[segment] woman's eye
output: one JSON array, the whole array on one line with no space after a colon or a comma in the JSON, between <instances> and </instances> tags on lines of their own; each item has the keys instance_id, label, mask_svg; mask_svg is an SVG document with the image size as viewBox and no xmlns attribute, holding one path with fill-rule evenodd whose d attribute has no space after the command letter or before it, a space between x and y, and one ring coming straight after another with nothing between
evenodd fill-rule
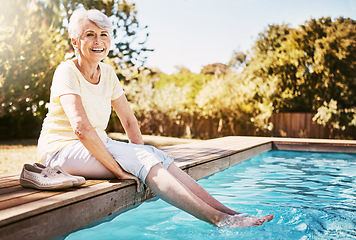
<instances>
[{"instance_id":1,"label":"woman's eye","mask_svg":"<svg viewBox=\"0 0 356 240\"><path fill-rule=\"evenodd\" d=\"M95 35L91 33L88 33L87 36L90 37Z\"/></svg>"},{"instance_id":2,"label":"woman's eye","mask_svg":"<svg viewBox=\"0 0 356 240\"><path fill-rule=\"evenodd\" d=\"M109 35L102 33L104 34L101 34L102 37L107 37Z\"/></svg>"}]
</instances>

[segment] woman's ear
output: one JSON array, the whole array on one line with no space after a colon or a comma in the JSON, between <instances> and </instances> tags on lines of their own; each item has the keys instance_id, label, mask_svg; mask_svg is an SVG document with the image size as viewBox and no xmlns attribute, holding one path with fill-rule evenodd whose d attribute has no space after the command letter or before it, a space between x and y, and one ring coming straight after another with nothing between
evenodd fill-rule
<instances>
[{"instance_id":1,"label":"woman's ear","mask_svg":"<svg viewBox=\"0 0 356 240\"><path fill-rule=\"evenodd\" d=\"M71 42L74 49L77 50L78 50L78 40L74 38L71 38Z\"/></svg>"}]
</instances>

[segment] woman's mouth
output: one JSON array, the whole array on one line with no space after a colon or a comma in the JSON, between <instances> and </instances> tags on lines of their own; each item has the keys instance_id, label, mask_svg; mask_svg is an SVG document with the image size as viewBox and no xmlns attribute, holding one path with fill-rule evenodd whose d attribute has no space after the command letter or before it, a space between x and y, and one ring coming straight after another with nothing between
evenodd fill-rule
<instances>
[{"instance_id":1,"label":"woman's mouth","mask_svg":"<svg viewBox=\"0 0 356 240\"><path fill-rule=\"evenodd\" d=\"M90 50L96 53L101 53L105 51L105 48L90 48Z\"/></svg>"}]
</instances>

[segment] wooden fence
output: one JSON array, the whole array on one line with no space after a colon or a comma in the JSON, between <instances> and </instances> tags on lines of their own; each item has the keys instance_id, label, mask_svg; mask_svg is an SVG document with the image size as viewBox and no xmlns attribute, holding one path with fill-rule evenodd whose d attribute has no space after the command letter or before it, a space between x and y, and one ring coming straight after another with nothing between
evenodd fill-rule
<instances>
[{"instance_id":1,"label":"wooden fence","mask_svg":"<svg viewBox=\"0 0 356 240\"><path fill-rule=\"evenodd\" d=\"M278 137L286 137L307 138L331 138L331 133L329 128L323 126L318 124L312 120L314 113L274 113L272 116L271 121L274 127L272 131L272 135Z\"/></svg>"},{"instance_id":2,"label":"wooden fence","mask_svg":"<svg viewBox=\"0 0 356 240\"><path fill-rule=\"evenodd\" d=\"M356 139L356 127L350 128L347 132L343 132L320 125L312 120L314 113L274 113L270 120L273 125L272 131L258 132L253 127L251 123L250 124L246 121L234 122L229 123L224 121L222 125L219 119L200 119L192 117L189 121L175 121L168 118L161 120L155 119L152 121L144 121L144 119L139 119L141 130L143 134L157 135L179 137L189 137L207 139L233 135L242 136L267 136L280 137L303 138L313 138L326 139L333 138ZM110 124L109 131L123 132L121 125L117 119Z\"/></svg>"},{"instance_id":3,"label":"wooden fence","mask_svg":"<svg viewBox=\"0 0 356 240\"><path fill-rule=\"evenodd\" d=\"M272 115L271 122L273 123L274 127L272 131L272 135L282 137L311 138L332 139L330 138L352 139L356 139L356 127L350 127L345 131L334 129L324 126L318 124L312 120L314 113L275 113Z\"/></svg>"}]
</instances>

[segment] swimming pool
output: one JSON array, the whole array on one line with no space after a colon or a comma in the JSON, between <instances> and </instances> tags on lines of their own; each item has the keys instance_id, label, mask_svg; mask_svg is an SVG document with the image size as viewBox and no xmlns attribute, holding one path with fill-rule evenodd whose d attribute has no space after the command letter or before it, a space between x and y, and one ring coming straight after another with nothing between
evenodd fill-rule
<instances>
[{"instance_id":1,"label":"swimming pool","mask_svg":"<svg viewBox=\"0 0 356 240\"><path fill-rule=\"evenodd\" d=\"M200 184L219 200L235 210L260 216L272 213L276 216L271 223L265 223L262 227L243 229L219 229L197 219L158 199L147 201L136 207L124 212L100 220L78 231L72 233L64 239L356 239L356 154L326 153L282 151L269 151L222 171L200 180Z\"/></svg>"}]
</instances>

